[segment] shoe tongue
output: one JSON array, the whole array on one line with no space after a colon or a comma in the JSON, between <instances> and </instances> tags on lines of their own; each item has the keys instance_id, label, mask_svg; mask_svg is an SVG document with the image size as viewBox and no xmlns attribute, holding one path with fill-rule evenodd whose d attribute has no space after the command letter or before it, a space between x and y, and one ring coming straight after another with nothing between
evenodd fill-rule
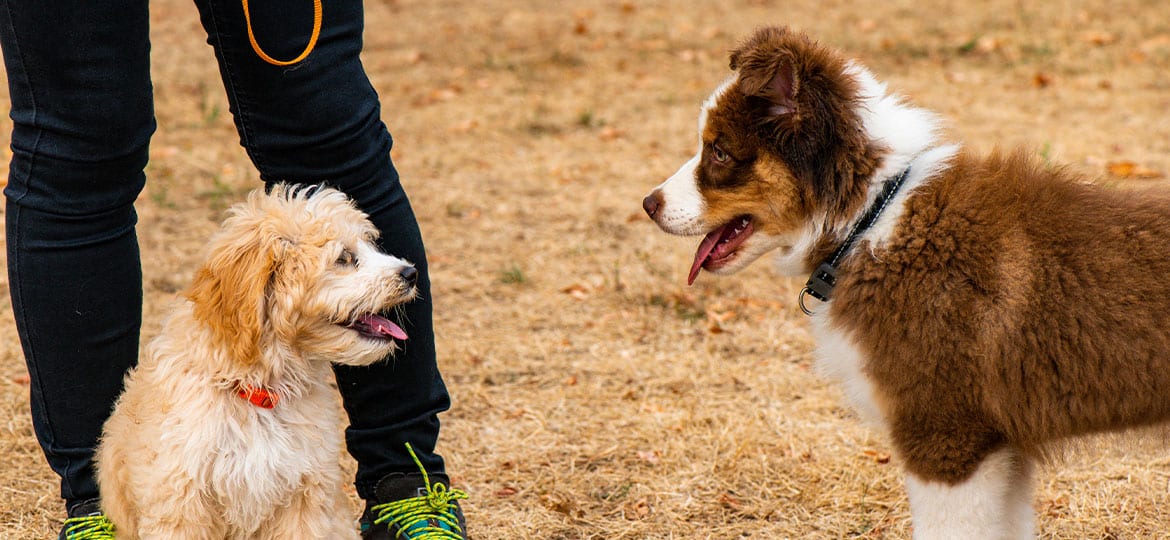
<instances>
[{"instance_id":1,"label":"shoe tongue","mask_svg":"<svg viewBox=\"0 0 1170 540\"><path fill-rule=\"evenodd\" d=\"M425 485L422 475L417 473L392 473L382 478L375 487L375 497L378 503L384 503L426 495ZM448 476L442 473L428 473L431 484L439 483L449 485Z\"/></svg>"},{"instance_id":2,"label":"shoe tongue","mask_svg":"<svg viewBox=\"0 0 1170 540\"><path fill-rule=\"evenodd\" d=\"M712 231L706 235L698 247L687 280L688 285L693 284L702 266L706 261L717 245L724 231L730 224L724 224L724 225Z\"/></svg>"},{"instance_id":3,"label":"shoe tongue","mask_svg":"<svg viewBox=\"0 0 1170 540\"><path fill-rule=\"evenodd\" d=\"M101 512L100 501L99 499L88 499L76 503L69 507L67 511L68 517L83 517L102 513Z\"/></svg>"}]
</instances>

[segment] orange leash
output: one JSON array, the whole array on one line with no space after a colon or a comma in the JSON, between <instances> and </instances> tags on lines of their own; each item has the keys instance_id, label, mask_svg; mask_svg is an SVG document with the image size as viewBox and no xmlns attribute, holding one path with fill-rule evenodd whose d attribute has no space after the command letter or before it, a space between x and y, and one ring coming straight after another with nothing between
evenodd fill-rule
<instances>
[{"instance_id":1,"label":"orange leash","mask_svg":"<svg viewBox=\"0 0 1170 540\"><path fill-rule=\"evenodd\" d=\"M273 65L280 66L289 66L300 62L306 58L311 52L315 46L319 37L322 25L322 0L313 0L314 8L314 19L312 32L308 43L305 49L294 59L285 61L275 59L265 53L255 38L252 26L248 4L248 0L242 0L243 10L247 28L248 37L253 49L260 58Z\"/></svg>"}]
</instances>

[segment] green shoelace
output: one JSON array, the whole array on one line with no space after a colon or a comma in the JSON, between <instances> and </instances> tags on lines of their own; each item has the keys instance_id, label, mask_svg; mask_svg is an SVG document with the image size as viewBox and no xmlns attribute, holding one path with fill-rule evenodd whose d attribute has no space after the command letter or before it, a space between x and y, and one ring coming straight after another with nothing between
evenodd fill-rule
<instances>
[{"instance_id":1,"label":"green shoelace","mask_svg":"<svg viewBox=\"0 0 1170 540\"><path fill-rule=\"evenodd\" d=\"M374 506L370 509L378 516L374 521L375 524L393 525L399 528L399 536L406 534L410 540L462 540L462 530L455 515L453 502L459 499L465 499L469 496L463 490L451 489L441 483L432 484L426 471L408 442L406 448L423 475L426 494Z\"/></svg>"},{"instance_id":2,"label":"green shoelace","mask_svg":"<svg viewBox=\"0 0 1170 540\"><path fill-rule=\"evenodd\" d=\"M69 518L64 521L66 527L65 536L67 540L115 540L114 527L107 517L101 514L92 515Z\"/></svg>"}]
</instances>

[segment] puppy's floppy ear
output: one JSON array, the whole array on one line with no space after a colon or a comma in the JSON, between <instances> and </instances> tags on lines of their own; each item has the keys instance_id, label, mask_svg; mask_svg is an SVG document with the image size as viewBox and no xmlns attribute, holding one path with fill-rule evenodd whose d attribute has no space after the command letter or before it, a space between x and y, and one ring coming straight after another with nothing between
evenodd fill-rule
<instances>
[{"instance_id":1,"label":"puppy's floppy ear","mask_svg":"<svg viewBox=\"0 0 1170 540\"><path fill-rule=\"evenodd\" d=\"M226 221L223 229L213 241L208 259L198 271L186 296L192 302L195 319L208 327L217 343L226 350L234 361L249 365L258 360L260 352L260 340L266 321L266 294L288 243L258 216L249 212L260 211L246 203L244 207Z\"/></svg>"},{"instance_id":2,"label":"puppy's floppy ear","mask_svg":"<svg viewBox=\"0 0 1170 540\"><path fill-rule=\"evenodd\" d=\"M730 58L730 68L739 72L739 89L745 96L763 98L769 102L768 112L775 117L797 112L797 96L800 89L800 80L797 73L793 51L786 47L784 42L793 38L785 28L764 28L756 33L737 49L732 52Z\"/></svg>"}]
</instances>

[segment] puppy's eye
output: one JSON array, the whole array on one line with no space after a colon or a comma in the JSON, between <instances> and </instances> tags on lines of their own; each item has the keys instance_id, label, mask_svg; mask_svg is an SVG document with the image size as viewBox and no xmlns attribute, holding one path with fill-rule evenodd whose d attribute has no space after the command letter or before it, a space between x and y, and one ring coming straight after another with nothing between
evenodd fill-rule
<instances>
[{"instance_id":1,"label":"puppy's eye","mask_svg":"<svg viewBox=\"0 0 1170 540\"><path fill-rule=\"evenodd\" d=\"M711 149L711 155L713 159L717 162L722 163L727 163L730 159L730 157L720 146L712 144Z\"/></svg>"},{"instance_id":2,"label":"puppy's eye","mask_svg":"<svg viewBox=\"0 0 1170 540\"><path fill-rule=\"evenodd\" d=\"M345 248L340 254L335 262L335 264L342 266L353 266L357 264L357 258L355 254L351 251Z\"/></svg>"}]
</instances>

